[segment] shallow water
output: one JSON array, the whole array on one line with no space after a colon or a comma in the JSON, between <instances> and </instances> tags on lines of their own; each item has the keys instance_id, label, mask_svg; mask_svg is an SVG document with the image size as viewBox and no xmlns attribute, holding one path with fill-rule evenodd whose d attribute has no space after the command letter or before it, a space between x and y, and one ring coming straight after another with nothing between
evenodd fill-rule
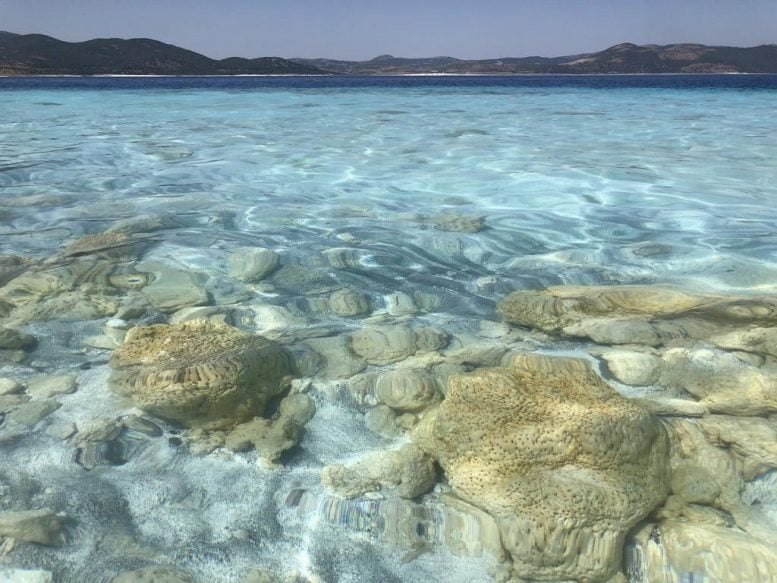
<instances>
[{"instance_id":1,"label":"shallow water","mask_svg":"<svg viewBox=\"0 0 777 583\"><path fill-rule=\"evenodd\" d=\"M117 221L151 213L166 217L133 270L157 261L196 274L214 304L283 306L297 321L296 334L332 335L359 328L364 322L316 309L314 300L344 286L366 293L376 315L438 326L453 335L477 334L482 320L496 321L495 303L514 289L539 289L549 285L660 283L700 292L777 293L777 77L648 78L295 79L98 79L0 80L0 241L2 253L39 261L54 257L73 239L104 231ZM337 396L337 379L313 380L318 412L280 470L257 467L251 454L193 455L175 446L178 429L158 420L163 437L142 436L126 463L83 469L72 444L45 434L46 424L2 443L1 509L48 506L68 514L67 545L50 550L28 544L3 558L0 565L49 569L62 581L106 581L119 572L153 563L179 567L206 581L239 581L254 566L333 581L489 581L496 561L488 553L455 555L433 533L440 489L417 503L419 541L388 536L380 501L331 502L318 480L322 465L354 459L361 453L393 446L363 426L364 405ZM32 322L20 327L38 337L38 347L21 363L0 364L0 376L23 380L35 374L74 373L80 386L47 421L82 424L135 411L105 390L109 352L83 343L102 329L106 319ZM307 279L244 285L227 275L227 258L233 249L247 246L268 247L280 253L282 266L302 265ZM531 348L550 352L581 353L580 344L537 339ZM306 491L302 503L288 503L297 489ZM159 313L143 323L165 321Z\"/></svg>"}]
</instances>

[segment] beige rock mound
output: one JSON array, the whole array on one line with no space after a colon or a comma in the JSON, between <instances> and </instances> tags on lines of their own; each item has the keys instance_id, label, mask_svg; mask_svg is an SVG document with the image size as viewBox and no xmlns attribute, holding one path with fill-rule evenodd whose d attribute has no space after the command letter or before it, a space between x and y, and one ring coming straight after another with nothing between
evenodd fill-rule
<instances>
[{"instance_id":1,"label":"beige rock mound","mask_svg":"<svg viewBox=\"0 0 777 583\"><path fill-rule=\"evenodd\" d=\"M281 347L262 337L250 335L230 326L199 320L169 325L140 326L130 330L123 345L114 351L110 363L113 370L109 379L110 386L118 393L129 397L141 408L154 415L190 426L217 421L240 422L261 414L268 399L280 393L284 376L289 374L289 359Z\"/></svg>"},{"instance_id":2,"label":"beige rock mound","mask_svg":"<svg viewBox=\"0 0 777 583\"><path fill-rule=\"evenodd\" d=\"M509 322L569 336L586 337L603 344L628 344L660 345L677 339L707 339L712 335L736 327L755 324L777 324L777 297L748 297L693 295L668 287L654 286L626 286L559 286L537 291L516 291L504 299L498 306L499 315Z\"/></svg>"},{"instance_id":3,"label":"beige rock mound","mask_svg":"<svg viewBox=\"0 0 777 583\"><path fill-rule=\"evenodd\" d=\"M496 517L506 549L512 556L515 572L521 577L544 580L571 579L583 581L606 581L619 570L625 532L662 502L667 493L668 439L654 416L618 394L601 379L584 360L528 355L512 358L513 368L484 369L451 377L446 400L423 420L413 435L418 445L439 460L455 493Z\"/></svg>"}]
</instances>

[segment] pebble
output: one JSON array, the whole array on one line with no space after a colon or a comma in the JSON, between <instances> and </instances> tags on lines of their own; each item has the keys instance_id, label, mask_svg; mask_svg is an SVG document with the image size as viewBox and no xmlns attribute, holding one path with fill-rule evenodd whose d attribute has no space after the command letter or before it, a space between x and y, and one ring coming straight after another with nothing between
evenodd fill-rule
<instances>
[{"instance_id":1,"label":"pebble","mask_svg":"<svg viewBox=\"0 0 777 583\"><path fill-rule=\"evenodd\" d=\"M74 375L41 375L32 377L27 380L27 393L32 396L38 398L48 398L59 395L66 394L70 394L76 391L77 387L77 377Z\"/></svg>"},{"instance_id":2,"label":"pebble","mask_svg":"<svg viewBox=\"0 0 777 583\"><path fill-rule=\"evenodd\" d=\"M258 247L254 248L240 248L235 250L228 258L228 271L229 275L242 281L259 281L264 278L277 268L280 262L280 258L279 254L271 249Z\"/></svg>"},{"instance_id":3,"label":"pebble","mask_svg":"<svg viewBox=\"0 0 777 583\"><path fill-rule=\"evenodd\" d=\"M17 394L23 391L23 385L9 378L0 378L0 396L5 395Z\"/></svg>"},{"instance_id":4,"label":"pebble","mask_svg":"<svg viewBox=\"0 0 777 583\"><path fill-rule=\"evenodd\" d=\"M62 440L64 440L69 438L76 434L78 430L75 424L71 422L63 422L59 423L53 423L46 428L45 433L50 436Z\"/></svg>"},{"instance_id":5,"label":"pebble","mask_svg":"<svg viewBox=\"0 0 777 583\"><path fill-rule=\"evenodd\" d=\"M29 427L33 427L49 415L59 408L61 404L53 400L39 400L26 403L17 408L6 416L6 423L10 425L20 425Z\"/></svg>"}]
</instances>

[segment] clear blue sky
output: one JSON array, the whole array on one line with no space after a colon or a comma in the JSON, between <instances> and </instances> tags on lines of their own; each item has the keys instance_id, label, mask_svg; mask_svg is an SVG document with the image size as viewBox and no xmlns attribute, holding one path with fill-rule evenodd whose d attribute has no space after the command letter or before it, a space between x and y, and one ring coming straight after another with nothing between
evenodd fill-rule
<instances>
[{"instance_id":1,"label":"clear blue sky","mask_svg":"<svg viewBox=\"0 0 777 583\"><path fill-rule=\"evenodd\" d=\"M0 30L20 33L39 32L71 41L102 37L150 37L195 50L212 57L241 56L323 57L347 59L367 59L386 52L398 56L427 56L448 55L463 58L488 58L535 55L556 56L598 50L620 42L667 44L678 41L747 46L777 42L777 0L457 0L34 0L0 0Z\"/></svg>"}]
</instances>

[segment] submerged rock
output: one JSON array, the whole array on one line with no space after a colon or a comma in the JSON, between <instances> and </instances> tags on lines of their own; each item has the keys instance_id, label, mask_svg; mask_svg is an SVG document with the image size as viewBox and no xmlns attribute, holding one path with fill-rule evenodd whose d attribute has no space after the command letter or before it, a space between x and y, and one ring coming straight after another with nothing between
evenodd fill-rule
<instances>
[{"instance_id":1,"label":"submerged rock","mask_svg":"<svg viewBox=\"0 0 777 583\"><path fill-rule=\"evenodd\" d=\"M381 365L386 365L402 360L419 352L431 352L444 348L448 342L447 334L431 327L412 328L400 325L384 326L365 327L353 333L350 339L350 346L354 353L363 358L370 364Z\"/></svg>"},{"instance_id":2,"label":"submerged rock","mask_svg":"<svg viewBox=\"0 0 777 583\"><path fill-rule=\"evenodd\" d=\"M384 493L410 499L418 497L432 488L436 480L436 474L433 460L415 445L409 444L397 450L381 451L365 455L354 464L348 465L335 464L324 467L321 476L322 484L337 494L347 498L353 498L369 492L380 491Z\"/></svg>"},{"instance_id":3,"label":"submerged rock","mask_svg":"<svg viewBox=\"0 0 777 583\"><path fill-rule=\"evenodd\" d=\"M401 561L410 562L426 551L442 546L455 555L479 556L490 555L498 560L504 560L504 554L496 521L484 511L450 494L443 494L438 503L421 504L395 496L381 499L345 498L335 495L320 497L308 491L297 489L290 491L286 499L286 507L295 509L300 516L315 516L315 521L320 521L369 535L384 543L388 543L406 551Z\"/></svg>"},{"instance_id":4,"label":"submerged rock","mask_svg":"<svg viewBox=\"0 0 777 583\"><path fill-rule=\"evenodd\" d=\"M27 380L27 393L34 397L41 398L48 398L59 395L68 394L75 392L78 384L76 375L40 375L32 377Z\"/></svg>"},{"instance_id":5,"label":"submerged rock","mask_svg":"<svg viewBox=\"0 0 777 583\"><path fill-rule=\"evenodd\" d=\"M0 512L0 537L7 537L22 541L36 543L49 546L59 544L62 527L60 519L54 511L47 509L36 510Z\"/></svg>"},{"instance_id":6,"label":"submerged rock","mask_svg":"<svg viewBox=\"0 0 777 583\"><path fill-rule=\"evenodd\" d=\"M284 452L297 445L301 437L304 426L315 414L315 405L313 399L303 394L294 394L283 399L280 404L278 415L271 419L256 418L251 421L239 425L225 435L225 446L234 451L243 451L254 448L263 460L268 463L275 463Z\"/></svg>"},{"instance_id":7,"label":"submerged rock","mask_svg":"<svg viewBox=\"0 0 777 583\"><path fill-rule=\"evenodd\" d=\"M522 359L512 358L513 368L484 369L451 377L446 398L438 408L426 416L413 434L415 441L440 462L455 493L492 514L499 524L504 546L511 555L516 573L525 578L605 581L619 570L625 533L663 501L668 491L668 440L657 418L618 394L598 377L585 360L527 355Z\"/></svg>"},{"instance_id":8,"label":"submerged rock","mask_svg":"<svg viewBox=\"0 0 777 583\"><path fill-rule=\"evenodd\" d=\"M591 351L595 355L600 357L606 362L608 370L616 380L629 385L653 385L659 380L662 371L663 363L661 357L649 353L618 349L609 349L611 350Z\"/></svg>"},{"instance_id":9,"label":"submerged rock","mask_svg":"<svg viewBox=\"0 0 777 583\"><path fill-rule=\"evenodd\" d=\"M155 308L166 313L171 313L187 307L207 305L210 303L210 298L197 274L181 269L177 269L155 261L145 261L137 267L142 271L153 274L153 278L142 290L143 297Z\"/></svg>"},{"instance_id":10,"label":"submerged rock","mask_svg":"<svg viewBox=\"0 0 777 583\"><path fill-rule=\"evenodd\" d=\"M130 398L141 408L150 413L188 426L217 421L235 423L262 413L268 399L281 392L283 378L290 373L288 356L279 346L264 338L250 335L229 326L197 320L180 324L140 326L130 330L123 345L115 350L110 360L112 372L108 382L115 392Z\"/></svg>"},{"instance_id":11,"label":"submerged rock","mask_svg":"<svg viewBox=\"0 0 777 583\"><path fill-rule=\"evenodd\" d=\"M673 348L663 353L663 371L659 380L660 384L670 387L682 389L699 399L701 403L712 411L732 415L752 416L777 412L777 370L765 367L759 368L745 363L731 353L705 348L697 349Z\"/></svg>"},{"instance_id":12,"label":"submerged rock","mask_svg":"<svg viewBox=\"0 0 777 583\"><path fill-rule=\"evenodd\" d=\"M693 580L722 582L747 581L773 583L777 580L774 567L777 563L777 552L772 545L738 530L709 524L696 524L678 521L666 521L648 530L637 545L640 551L636 556L640 558L630 568L636 580L649 581L680 581Z\"/></svg>"},{"instance_id":13,"label":"submerged rock","mask_svg":"<svg viewBox=\"0 0 777 583\"><path fill-rule=\"evenodd\" d=\"M129 261L136 260L142 252L153 241L147 236L142 235L132 236L124 233L112 232L86 235L67 244L62 253L63 257L71 257L91 255L98 255L104 257L109 257L116 260Z\"/></svg>"},{"instance_id":14,"label":"submerged rock","mask_svg":"<svg viewBox=\"0 0 777 583\"><path fill-rule=\"evenodd\" d=\"M159 566L152 566L123 573L111 579L111 583L195 583L195 579L187 573L170 568Z\"/></svg>"},{"instance_id":15,"label":"submerged rock","mask_svg":"<svg viewBox=\"0 0 777 583\"><path fill-rule=\"evenodd\" d=\"M745 297L701 295L692 295L673 288L658 286L624 286L560 286L538 291L515 291L499 303L498 312L508 322L574 337L587 337L601 344L639 344L654 346L678 340L695 339L707 340L716 333L722 333L731 328L758 323L777 324L777 297Z\"/></svg>"},{"instance_id":16,"label":"submerged rock","mask_svg":"<svg viewBox=\"0 0 777 583\"><path fill-rule=\"evenodd\" d=\"M121 305L119 299L107 295L83 293L79 291L62 293L39 304L28 304L16 308L13 313L13 320L20 322L28 322L53 320L70 321L93 320L114 316L119 310Z\"/></svg>"},{"instance_id":17,"label":"submerged rock","mask_svg":"<svg viewBox=\"0 0 777 583\"><path fill-rule=\"evenodd\" d=\"M425 372L406 369L396 369L380 374L376 380L375 389L377 398L384 404L396 410L403 411L414 411L428 407L441 399L440 382L435 376Z\"/></svg>"},{"instance_id":18,"label":"submerged rock","mask_svg":"<svg viewBox=\"0 0 777 583\"><path fill-rule=\"evenodd\" d=\"M343 336L334 336L322 338L314 338L306 340L304 344L311 349L324 360L324 366L318 373L321 377L332 379L348 378L364 370L367 366L367 362L363 359L358 357L351 351L347 337Z\"/></svg>"},{"instance_id":19,"label":"submerged rock","mask_svg":"<svg viewBox=\"0 0 777 583\"><path fill-rule=\"evenodd\" d=\"M28 428L32 428L59 408L61 404L51 398L46 400L37 400L24 403L6 415L5 424L9 426L20 426Z\"/></svg>"},{"instance_id":20,"label":"submerged rock","mask_svg":"<svg viewBox=\"0 0 777 583\"><path fill-rule=\"evenodd\" d=\"M712 445L701 430L697 421L677 418L663 420L668 431L671 447L672 486L673 492L684 504L705 503L735 515L741 515L743 507L740 495L744 482L733 455L729 451ZM698 480L708 480L709 484L697 484ZM716 493L713 499L712 492Z\"/></svg>"},{"instance_id":21,"label":"submerged rock","mask_svg":"<svg viewBox=\"0 0 777 583\"><path fill-rule=\"evenodd\" d=\"M160 437L163 433L161 428L151 421L132 415L113 420L88 428L83 429L78 435L75 461L85 469L90 470L102 466L118 466L123 465L142 452L153 438Z\"/></svg>"},{"instance_id":22,"label":"submerged rock","mask_svg":"<svg viewBox=\"0 0 777 583\"><path fill-rule=\"evenodd\" d=\"M132 235L138 233L144 233L151 232L163 229L174 228L184 226L174 219L172 214L168 215L156 214L142 214L139 215L115 221L106 231L106 233Z\"/></svg>"},{"instance_id":23,"label":"submerged rock","mask_svg":"<svg viewBox=\"0 0 777 583\"><path fill-rule=\"evenodd\" d=\"M739 458L744 478L749 481L761 474L772 469L777 469L777 423L761 417L732 417L721 415L709 415L699 420L699 425L705 435L712 444L731 450Z\"/></svg>"},{"instance_id":24,"label":"submerged rock","mask_svg":"<svg viewBox=\"0 0 777 583\"><path fill-rule=\"evenodd\" d=\"M33 348L36 344L36 340L34 336L10 328L0 327L0 349L5 350L17 350L21 349L26 350Z\"/></svg>"},{"instance_id":25,"label":"submerged rock","mask_svg":"<svg viewBox=\"0 0 777 583\"><path fill-rule=\"evenodd\" d=\"M336 314L345 317L350 317L364 315L370 312L370 301L366 294L354 290L343 289L332 293L329 298L329 309Z\"/></svg>"},{"instance_id":26,"label":"submerged rock","mask_svg":"<svg viewBox=\"0 0 777 583\"><path fill-rule=\"evenodd\" d=\"M24 388L21 384L12 379L8 378L0 378L0 396L17 394L22 392Z\"/></svg>"},{"instance_id":27,"label":"submerged rock","mask_svg":"<svg viewBox=\"0 0 777 583\"><path fill-rule=\"evenodd\" d=\"M258 247L253 248L240 248L233 251L228 260L228 271L231 276L243 281L253 282L262 280L275 270L278 266L280 262L280 257L278 253L270 249Z\"/></svg>"},{"instance_id":28,"label":"submerged rock","mask_svg":"<svg viewBox=\"0 0 777 583\"><path fill-rule=\"evenodd\" d=\"M711 338L710 342L721 348L777 357L777 327L766 328L760 327L755 327L735 331L717 335Z\"/></svg>"},{"instance_id":29,"label":"submerged rock","mask_svg":"<svg viewBox=\"0 0 777 583\"><path fill-rule=\"evenodd\" d=\"M484 216L456 214L449 213L447 214L439 214L432 217L431 222L434 228L443 231L448 231L466 233L476 233L484 229L486 225Z\"/></svg>"},{"instance_id":30,"label":"submerged rock","mask_svg":"<svg viewBox=\"0 0 777 583\"><path fill-rule=\"evenodd\" d=\"M299 265L284 265L272 273L271 282L280 289L299 295L316 291L330 290L335 281L329 274L322 270Z\"/></svg>"}]
</instances>

